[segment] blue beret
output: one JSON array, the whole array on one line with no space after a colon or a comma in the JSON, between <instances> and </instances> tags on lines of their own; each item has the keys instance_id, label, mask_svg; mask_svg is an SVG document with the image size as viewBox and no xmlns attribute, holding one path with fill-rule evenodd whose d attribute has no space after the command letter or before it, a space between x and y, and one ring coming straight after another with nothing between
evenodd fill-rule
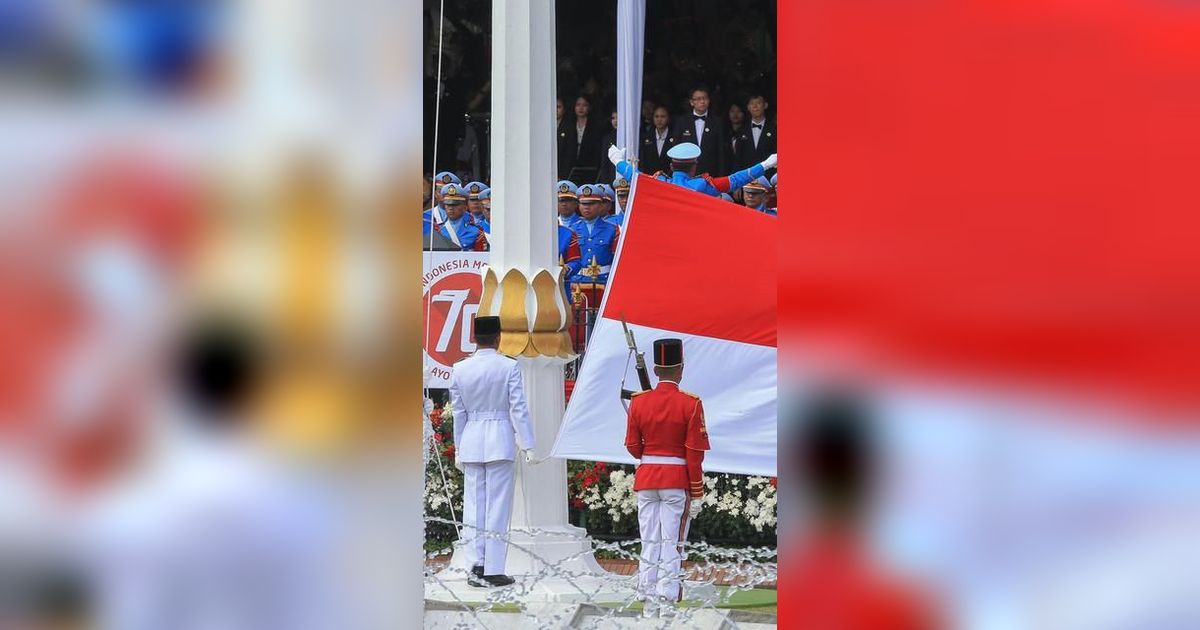
<instances>
[{"instance_id":1,"label":"blue beret","mask_svg":"<svg viewBox=\"0 0 1200 630\"><path fill-rule=\"evenodd\" d=\"M696 145L692 143L681 143L671 148L667 154L670 159L678 161L686 161L698 159L701 154L701 149Z\"/></svg>"},{"instance_id":2,"label":"blue beret","mask_svg":"<svg viewBox=\"0 0 1200 630\"><path fill-rule=\"evenodd\" d=\"M452 183L461 185L461 181L453 172L443 171L435 175L434 182L443 183Z\"/></svg>"}]
</instances>

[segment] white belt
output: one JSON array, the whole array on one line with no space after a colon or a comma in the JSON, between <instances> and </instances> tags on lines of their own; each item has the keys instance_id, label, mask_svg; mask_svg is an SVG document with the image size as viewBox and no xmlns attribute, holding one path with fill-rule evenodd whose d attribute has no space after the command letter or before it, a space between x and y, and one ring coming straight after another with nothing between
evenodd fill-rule
<instances>
[{"instance_id":1,"label":"white belt","mask_svg":"<svg viewBox=\"0 0 1200 630\"><path fill-rule=\"evenodd\" d=\"M644 455L641 459L641 464L657 464L680 465L686 465L687 463L684 458L677 457L650 455Z\"/></svg>"},{"instance_id":2,"label":"white belt","mask_svg":"<svg viewBox=\"0 0 1200 630\"><path fill-rule=\"evenodd\" d=\"M597 273L597 277L600 275L610 273L611 265L598 265L599 270ZM579 272L576 274L586 277L591 277L585 272L589 269L587 265L581 267Z\"/></svg>"},{"instance_id":3,"label":"white belt","mask_svg":"<svg viewBox=\"0 0 1200 630\"><path fill-rule=\"evenodd\" d=\"M506 411L469 411L467 414L467 421L482 421L505 420L509 420L509 413Z\"/></svg>"}]
</instances>

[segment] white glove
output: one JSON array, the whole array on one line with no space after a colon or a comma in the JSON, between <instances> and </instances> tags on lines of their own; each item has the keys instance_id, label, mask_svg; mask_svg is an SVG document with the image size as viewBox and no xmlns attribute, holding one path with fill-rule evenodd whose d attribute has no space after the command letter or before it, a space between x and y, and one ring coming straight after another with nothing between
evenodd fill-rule
<instances>
[{"instance_id":1,"label":"white glove","mask_svg":"<svg viewBox=\"0 0 1200 630\"><path fill-rule=\"evenodd\" d=\"M611 145L607 152L609 161L615 166L625 159L624 151L614 145Z\"/></svg>"},{"instance_id":2,"label":"white glove","mask_svg":"<svg viewBox=\"0 0 1200 630\"><path fill-rule=\"evenodd\" d=\"M691 499L688 510L690 519L694 519L702 512L702 498L693 498Z\"/></svg>"},{"instance_id":3,"label":"white glove","mask_svg":"<svg viewBox=\"0 0 1200 630\"><path fill-rule=\"evenodd\" d=\"M533 453L532 449L522 449L521 452L522 452L525 463L532 463L533 459Z\"/></svg>"},{"instance_id":4,"label":"white glove","mask_svg":"<svg viewBox=\"0 0 1200 630\"><path fill-rule=\"evenodd\" d=\"M456 468L461 472L465 472L465 467L463 463L457 458L455 458L454 463L455 468Z\"/></svg>"},{"instance_id":5,"label":"white glove","mask_svg":"<svg viewBox=\"0 0 1200 630\"><path fill-rule=\"evenodd\" d=\"M766 159L760 163L764 170L767 170L775 167L777 163L777 154L772 154Z\"/></svg>"}]
</instances>

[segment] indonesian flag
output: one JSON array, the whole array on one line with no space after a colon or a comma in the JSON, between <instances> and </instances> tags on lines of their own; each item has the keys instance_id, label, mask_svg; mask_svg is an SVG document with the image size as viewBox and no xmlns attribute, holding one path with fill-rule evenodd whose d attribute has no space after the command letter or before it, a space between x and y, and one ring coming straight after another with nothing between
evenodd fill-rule
<instances>
[{"instance_id":1,"label":"indonesian flag","mask_svg":"<svg viewBox=\"0 0 1200 630\"><path fill-rule=\"evenodd\" d=\"M1200 264L1195 166L1200 163L1200 129L1194 88L1200 57L1200 23L1193 4L1136 1L1019 3L938 0L916 3L780 2L778 23L797 26L779 45L779 64L793 80L781 83L778 100L780 153L787 156L780 256L790 264L780 273L781 389L784 401L832 363L875 386L869 397L886 468L869 524L878 556L915 574L941 597L947 627L969 629L1200 628ZM789 590L788 521L783 518L779 626L802 627L811 614Z\"/></svg>"},{"instance_id":2,"label":"indonesian flag","mask_svg":"<svg viewBox=\"0 0 1200 630\"><path fill-rule=\"evenodd\" d=\"M627 463L634 462L623 446L627 416L619 398L623 378L627 389L638 390L638 381L623 333L622 318L627 323L651 366L650 349L656 338L682 338L685 364L681 387L703 399L712 450L705 455L705 470L774 476L776 472L776 236L776 218L642 175L633 184L623 234L607 289L553 453L556 457Z\"/></svg>"}]
</instances>

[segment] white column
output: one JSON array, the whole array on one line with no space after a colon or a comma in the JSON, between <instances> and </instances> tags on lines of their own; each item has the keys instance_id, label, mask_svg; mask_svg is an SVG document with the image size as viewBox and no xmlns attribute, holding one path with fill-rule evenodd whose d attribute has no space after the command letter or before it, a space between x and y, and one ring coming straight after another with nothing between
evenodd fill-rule
<instances>
[{"instance_id":1,"label":"white column","mask_svg":"<svg viewBox=\"0 0 1200 630\"><path fill-rule=\"evenodd\" d=\"M554 191L556 168L555 87L555 15L553 3L532 3L525 0L495 0L493 4L492 119L491 139L493 204L491 265L497 269L517 268L531 278L536 268L557 268L556 234Z\"/></svg>"},{"instance_id":2,"label":"white column","mask_svg":"<svg viewBox=\"0 0 1200 630\"><path fill-rule=\"evenodd\" d=\"M554 3L532 3L527 0L493 0L492 133L492 180L493 198L491 267L502 273L515 267L531 279L540 268L558 273L557 229L554 190L556 171L555 103L556 83ZM511 575L539 572L541 563L521 548L553 563L589 549L585 530L567 525L566 461L552 458L536 465L518 464L511 533L514 547L510 549L507 568ZM546 358L521 359L521 365L537 440L536 457L544 457L550 449L563 419L564 403L563 361ZM563 569L601 571L590 554L584 554ZM551 536L530 534L530 530L554 530Z\"/></svg>"}]
</instances>

